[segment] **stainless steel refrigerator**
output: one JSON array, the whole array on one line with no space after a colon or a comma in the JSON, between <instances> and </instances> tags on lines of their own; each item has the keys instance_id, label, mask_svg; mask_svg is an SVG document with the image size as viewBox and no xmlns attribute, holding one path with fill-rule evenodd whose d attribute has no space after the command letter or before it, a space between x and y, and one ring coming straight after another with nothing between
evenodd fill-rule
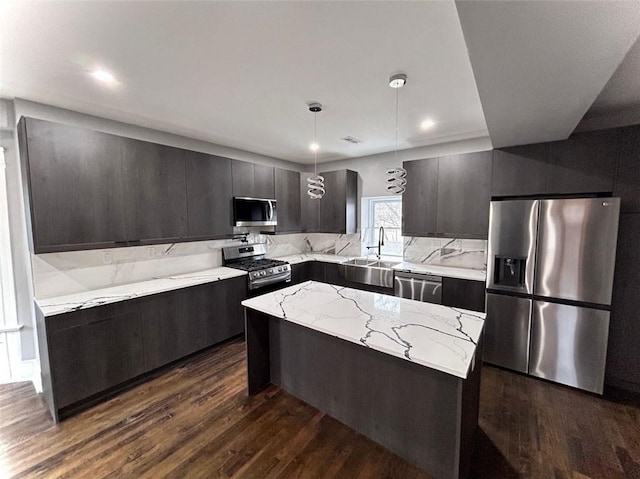
<instances>
[{"instance_id":1,"label":"stainless steel refrigerator","mask_svg":"<svg viewBox=\"0 0 640 479\"><path fill-rule=\"evenodd\" d=\"M485 330L484 361L545 379L601 394L603 389L620 204L619 198L581 198L575 199L491 201L487 265L487 315Z\"/></svg>"}]
</instances>

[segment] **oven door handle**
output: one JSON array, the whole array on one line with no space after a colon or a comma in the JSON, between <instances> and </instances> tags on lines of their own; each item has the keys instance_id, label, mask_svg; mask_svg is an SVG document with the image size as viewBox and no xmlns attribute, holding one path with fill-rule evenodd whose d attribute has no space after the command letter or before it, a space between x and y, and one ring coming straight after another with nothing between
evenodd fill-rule
<instances>
[{"instance_id":1,"label":"oven door handle","mask_svg":"<svg viewBox=\"0 0 640 479\"><path fill-rule=\"evenodd\" d=\"M270 284L281 281L286 281L291 279L291 272L287 271L276 275L269 276L264 278L251 280L249 285L250 289L255 289L261 286L269 285Z\"/></svg>"}]
</instances>

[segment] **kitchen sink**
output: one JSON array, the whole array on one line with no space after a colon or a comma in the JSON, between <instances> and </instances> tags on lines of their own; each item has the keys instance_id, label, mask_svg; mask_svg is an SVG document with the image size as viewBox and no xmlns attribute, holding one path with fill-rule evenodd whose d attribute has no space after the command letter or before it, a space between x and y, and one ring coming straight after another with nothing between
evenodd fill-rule
<instances>
[{"instance_id":1,"label":"kitchen sink","mask_svg":"<svg viewBox=\"0 0 640 479\"><path fill-rule=\"evenodd\" d=\"M339 265L339 276L348 281L364 284L389 288L393 288L393 271L392 267L398 263L386 261L373 260L365 258L355 258Z\"/></svg>"},{"instance_id":2,"label":"kitchen sink","mask_svg":"<svg viewBox=\"0 0 640 479\"><path fill-rule=\"evenodd\" d=\"M398 264L400 263L398 262L384 261L376 261L367 265L369 266L383 268L392 268Z\"/></svg>"},{"instance_id":3,"label":"kitchen sink","mask_svg":"<svg viewBox=\"0 0 640 479\"><path fill-rule=\"evenodd\" d=\"M366 258L354 258L343 263L341 264L347 265L362 266L366 266L370 265L376 261Z\"/></svg>"}]
</instances>

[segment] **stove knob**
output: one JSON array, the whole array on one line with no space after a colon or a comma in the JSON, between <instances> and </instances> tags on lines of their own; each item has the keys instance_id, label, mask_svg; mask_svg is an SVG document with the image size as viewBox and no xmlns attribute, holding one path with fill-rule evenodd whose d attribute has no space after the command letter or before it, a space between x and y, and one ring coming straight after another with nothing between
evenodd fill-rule
<instances>
[{"instance_id":1,"label":"stove knob","mask_svg":"<svg viewBox=\"0 0 640 479\"><path fill-rule=\"evenodd\" d=\"M275 271L273 268L269 270L270 275L271 274L274 274L275 272Z\"/></svg>"}]
</instances>

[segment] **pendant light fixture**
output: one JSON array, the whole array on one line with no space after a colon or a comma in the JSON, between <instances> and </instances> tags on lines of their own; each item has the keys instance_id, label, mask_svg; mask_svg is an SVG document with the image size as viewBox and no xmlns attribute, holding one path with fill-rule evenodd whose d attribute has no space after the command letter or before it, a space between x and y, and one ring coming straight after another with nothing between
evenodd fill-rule
<instances>
[{"instance_id":1,"label":"pendant light fixture","mask_svg":"<svg viewBox=\"0 0 640 479\"><path fill-rule=\"evenodd\" d=\"M405 191L405 187L407 182L406 178L407 174L406 170L400 166L395 166L387 169L386 189L390 193L396 195L402 195ZM405 85L408 77L404 74L400 73L391 76L389 80L389 87L396 89L396 101L395 124L395 141L394 164L397 165L398 137L399 102L399 89Z\"/></svg>"},{"instance_id":2,"label":"pendant light fixture","mask_svg":"<svg viewBox=\"0 0 640 479\"><path fill-rule=\"evenodd\" d=\"M309 104L309 109L314 115L314 141L311 148L314 153L314 176L307 179L307 194L312 199L320 199L324 196L325 192L324 177L319 175L317 171L317 152L319 148L317 141L317 113L322 111L322 104L314 102Z\"/></svg>"}]
</instances>

